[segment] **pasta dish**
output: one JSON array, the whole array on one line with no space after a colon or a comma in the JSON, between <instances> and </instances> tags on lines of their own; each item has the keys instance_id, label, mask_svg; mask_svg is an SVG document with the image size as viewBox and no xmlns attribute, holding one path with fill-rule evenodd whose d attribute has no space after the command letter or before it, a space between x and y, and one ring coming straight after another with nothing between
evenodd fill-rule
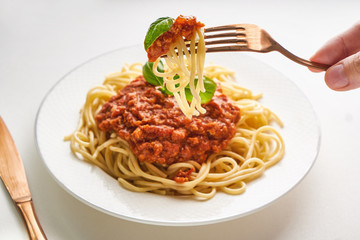
<instances>
[{"instance_id":1,"label":"pasta dish","mask_svg":"<svg viewBox=\"0 0 360 240\"><path fill-rule=\"evenodd\" d=\"M120 71L107 75L102 85L94 87L88 91L85 103L81 110L79 123L75 131L64 139L69 141L72 152L78 157L95 165L116 179L124 188L138 192L150 192L166 195L190 196L199 199L211 199L218 191L230 194L240 194L245 191L247 183L263 174L265 170L281 160L285 151L283 139L272 123L276 123L282 128L282 122L274 113L259 102L263 94L255 94L250 90L241 86L236 82L235 73L224 67L213 64L205 65L205 47L202 29L204 25L192 17L180 16L176 19L168 18L160 18L151 25L144 42L149 61L145 63L136 63L123 66Z\"/></svg>"}]
</instances>

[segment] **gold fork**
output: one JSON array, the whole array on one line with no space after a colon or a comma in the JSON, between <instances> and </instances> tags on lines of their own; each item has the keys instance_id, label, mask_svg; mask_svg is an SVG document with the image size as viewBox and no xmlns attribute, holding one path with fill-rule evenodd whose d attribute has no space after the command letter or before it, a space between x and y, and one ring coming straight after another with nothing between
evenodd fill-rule
<instances>
[{"instance_id":1,"label":"gold fork","mask_svg":"<svg viewBox=\"0 0 360 240\"><path fill-rule=\"evenodd\" d=\"M206 48L206 52L222 52L245 51L249 51L256 52L265 53L273 51L277 51L292 60L300 64L320 70L326 70L331 66L329 65L323 64L310 61L298 57L287 50L283 47L277 42L264 30L256 25L252 24L234 24L232 25L228 25L206 28L204 31L204 35ZM221 45L219 46L207 47L211 45ZM219 32L221 33L208 34L214 32ZM208 39L213 39L209 42Z\"/></svg>"}]
</instances>

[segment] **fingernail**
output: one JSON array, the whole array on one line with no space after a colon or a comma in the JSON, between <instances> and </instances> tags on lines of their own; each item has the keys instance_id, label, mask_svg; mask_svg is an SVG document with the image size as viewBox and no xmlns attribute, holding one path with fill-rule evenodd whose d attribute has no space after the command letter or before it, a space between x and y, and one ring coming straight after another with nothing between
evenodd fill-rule
<instances>
[{"instance_id":1,"label":"fingernail","mask_svg":"<svg viewBox=\"0 0 360 240\"><path fill-rule=\"evenodd\" d=\"M347 86L349 83L349 81L345 73L344 68L342 64L338 64L328 69L325 76L326 82L329 87L333 89L340 89Z\"/></svg>"}]
</instances>

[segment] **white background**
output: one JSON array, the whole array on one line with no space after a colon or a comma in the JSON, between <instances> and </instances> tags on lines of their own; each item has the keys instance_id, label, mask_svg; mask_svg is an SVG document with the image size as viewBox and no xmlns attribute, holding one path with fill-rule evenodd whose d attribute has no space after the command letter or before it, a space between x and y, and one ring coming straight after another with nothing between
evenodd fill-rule
<instances>
[{"instance_id":1,"label":"white background","mask_svg":"<svg viewBox=\"0 0 360 240\"><path fill-rule=\"evenodd\" d=\"M52 0L12 1L0 0L0 112L14 138L24 163L37 214L49 239L239 239L360 239L360 156L359 152L360 118L360 90L345 92L335 92L327 88L323 80L323 73L315 74L276 53L261 54L245 53L266 63L290 78L305 94L313 105L320 121L322 138L318 159L307 177L287 195L261 211L239 219L205 226L187 227L163 227L130 222L104 214L84 204L67 193L52 179L35 148L34 127L36 114L43 97L56 82L70 70L94 56L122 47L142 43L148 26L152 21L161 16L194 15L208 26L236 23L254 23L264 28L283 46L301 57L308 58L326 41L359 21L360 1L250 1L143 1L90 0L86 1L67 0L59 1ZM28 239L26 230L4 186L0 183L0 239Z\"/></svg>"}]
</instances>

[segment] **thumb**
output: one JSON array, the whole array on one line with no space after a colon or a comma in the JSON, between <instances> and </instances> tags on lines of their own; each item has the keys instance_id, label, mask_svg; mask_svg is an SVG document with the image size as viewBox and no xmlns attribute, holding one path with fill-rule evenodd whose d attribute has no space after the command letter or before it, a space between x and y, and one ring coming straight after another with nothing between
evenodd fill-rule
<instances>
[{"instance_id":1,"label":"thumb","mask_svg":"<svg viewBox=\"0 0 360 240\"><path fill-rule=\"evenodd\" d=\"M331 89L339 91L344 91L354 89L360 87L360 52L358 52L342 60L329 68L325 74L325 82Z\"/></svg>"}]
</instances>

